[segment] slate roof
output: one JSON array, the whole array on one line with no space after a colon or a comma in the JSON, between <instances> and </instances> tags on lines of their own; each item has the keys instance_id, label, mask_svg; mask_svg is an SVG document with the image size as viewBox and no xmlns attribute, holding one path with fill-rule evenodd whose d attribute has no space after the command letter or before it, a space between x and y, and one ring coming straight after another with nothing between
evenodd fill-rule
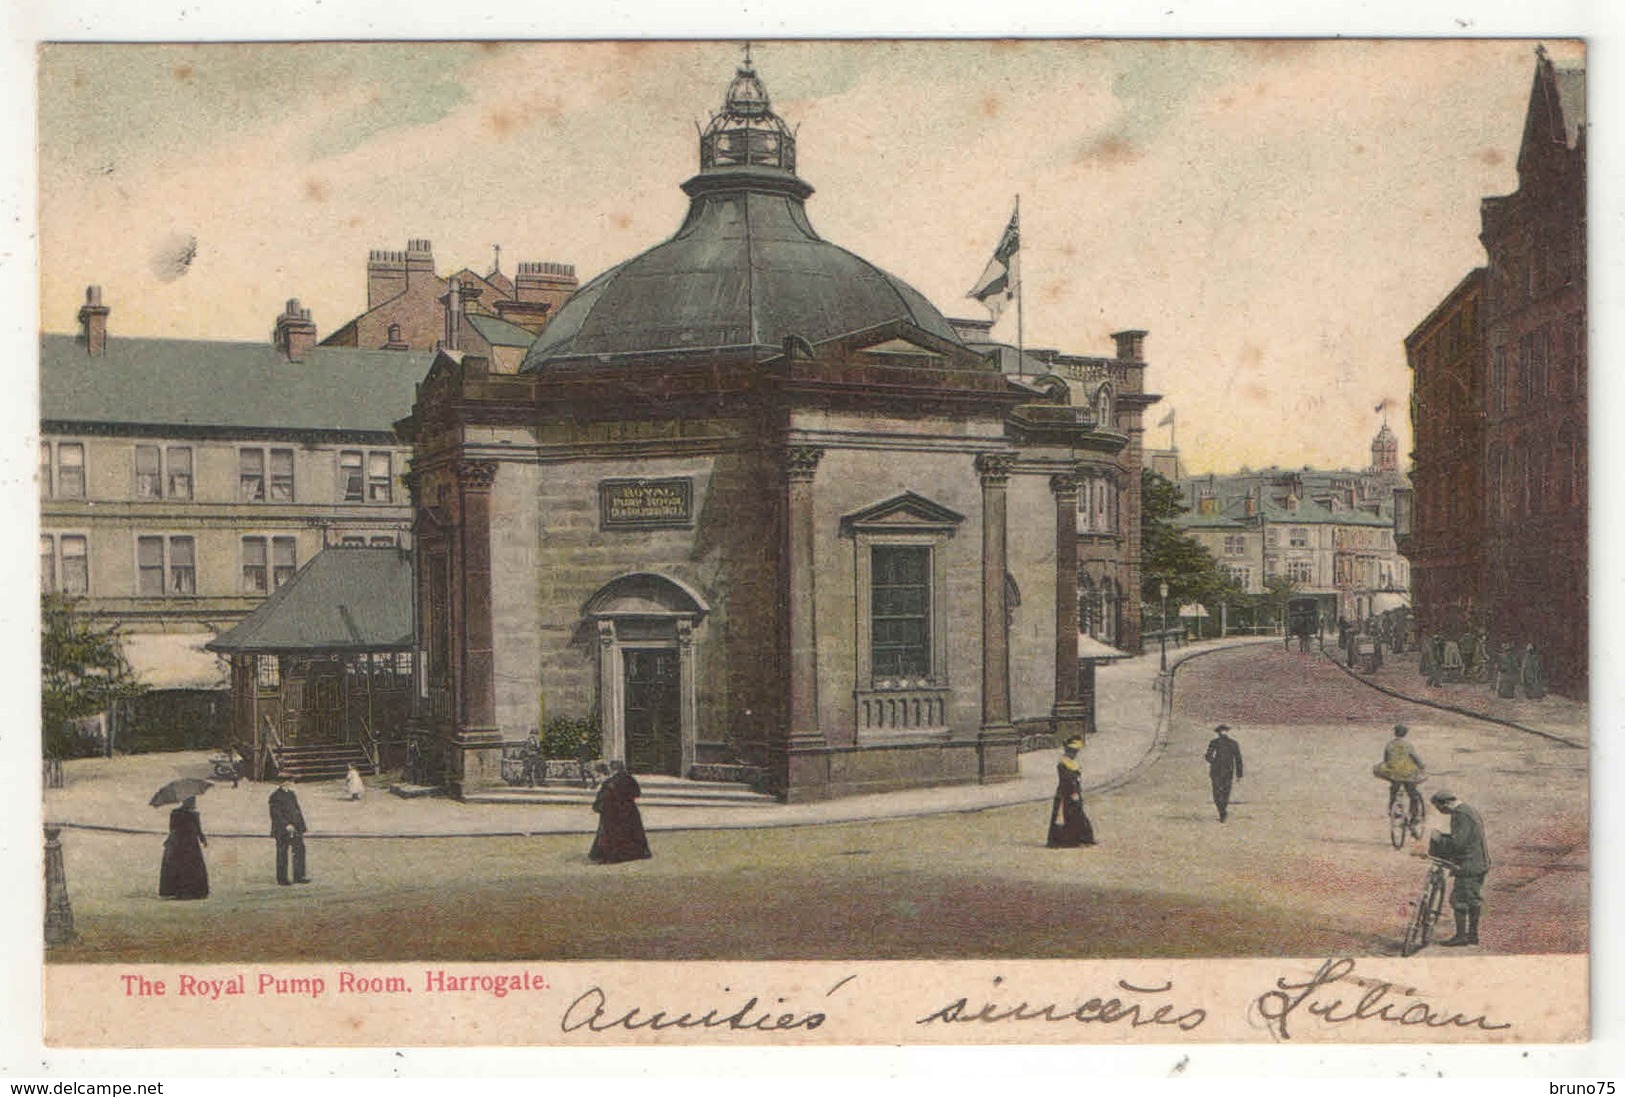
<instances>
[{"instance_id":1,"label":"slate roof","mask_svg":"<svg viewBox=\"0 0 1625 1097\"><path fill-rule=\"evenodd\" d=\"M409 648L413 643L411 614L412 576L410 553L397 548L331 547L320 552L244 620L205 646L210 650L231 653L270 653L315 650L360 651Z\"/></svg>"},{"instance_id":2,"label":"slate roof","mask_svg":"<svg viewBox=\"0 0 1625 1097\"><path fill-rule=\"evenodd\" d=\"M493 346L516 347L529 347L537 338L536 334L498 317L477 313L465 313L464 318L485 341Z\"/></svg>"},{"instance_id":3,"label":"slate roof","mask_svg":"<svg viewBox=\"0 0 1625 1097\"><path fill-rule=\"evenodd\" d=\"M109 336L103 356L91 357L74 335L46 334L41 336L40 411L42 421L198 428L393 433L393 423L412 412L416 388L434 359L431 353L316 346L305 362L291 362L270 344Z\"/></svg>"},{"instance_id":4,"label":"slate roof","mask_svg":"<svg viewBox=\"0 0 1625 1097\"><path fill-rule=\"evenodd\" d=\"M810 224L804 202L814 189L794 173L793 134L767 106L766 90L752 72L740 71L750 82L732 84L723 117L739 121L744 129L701 134L701 171L682 186L692 201L685 220L670 239L607 271L578 289L554 316L528 352L521 370L535 372L558 360L756 348L778 355L787 336L799 336L815 346L838 337L902 321L958 345L962 340L942 314L915 289L853 253L822 239ZM745 160L727 160L719 154L723 137L750 142ZM756 124L777 126L770 136Z\"/></svg>"}]
</instances>

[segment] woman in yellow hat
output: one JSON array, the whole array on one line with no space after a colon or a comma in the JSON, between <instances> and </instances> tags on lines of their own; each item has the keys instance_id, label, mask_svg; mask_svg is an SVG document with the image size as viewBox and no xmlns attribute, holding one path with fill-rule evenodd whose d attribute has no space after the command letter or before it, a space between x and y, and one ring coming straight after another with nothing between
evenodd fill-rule
<instances>
[{"instance_id":1,"label":"woman in yellow hat","mask_svg":"<svg viewBox=\"0 0 1625 1097\"><path fill-rule=\"evenodd\" d=\"M1058 782L1051 813L1047 845L1051 848L1069 848L1096 844L1093 829L1082 805L1081 772L1076 758L1083 745L1082 737L1073 737L1065 742L1063 756L1057 763Z\"/></svg>"}]
</instances>

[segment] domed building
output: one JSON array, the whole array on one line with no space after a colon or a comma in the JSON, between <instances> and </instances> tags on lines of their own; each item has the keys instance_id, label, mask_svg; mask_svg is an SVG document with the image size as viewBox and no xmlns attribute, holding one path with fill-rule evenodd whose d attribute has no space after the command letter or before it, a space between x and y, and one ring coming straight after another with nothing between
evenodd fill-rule
<instances>
[{"instance_id":1,"label":"domed building","mask_svg":"<svg viewBox=\"0 0 1625 1097\"><path fill-rule=\"evenodd\" d=\"M793 800L1013 777L1022 736L1092 732L1092 636L1136 649L1141 413L1156 397L1143 394L1143 331L1121 333L1113 359L1001 348L986 341L987 324L954 324L906 282L816 234L805 206L814 189L797 174L797 141L747 62L699 140L700 171L682 185L691 207L674 236L587 282L562 306L512 374L480 357L442 348L401 431L412 441L418 629L426 673L414 726L426 779L466 797L503 784L502 758L535 729L586 728L592 751L639 774L745 781ZM1096 594L1080 636L1080 588L1114 591L1107 623Z\"/></svg>"}]
</instances>

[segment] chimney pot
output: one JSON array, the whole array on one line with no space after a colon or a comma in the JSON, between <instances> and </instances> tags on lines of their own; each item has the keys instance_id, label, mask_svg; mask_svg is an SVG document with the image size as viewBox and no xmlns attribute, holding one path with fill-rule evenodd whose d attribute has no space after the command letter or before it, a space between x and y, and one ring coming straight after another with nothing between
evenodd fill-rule
<instances>
[{"instance_id":1,"label":"chimney pot","mask_svg":"<svg viewBox=\"0 0 1625 1097\"><path fill-rule=\"evenodd\" d=\"M299 362L307 359L316 346L317 327L311 320L309 309L301 307L298 298L289 298L283 314L277 317L272 342L290 361Z\"/></svg>"},{"instance_id":2,"label":"chimney pot","mask_svg":"<svg viewBox=\"0 0 1625 1097\"><path fill-rule=\"evenodd\" d=\"M101 357L105 352L107 337L107 318L111 310L102 303L102 288L98 285L87 286L85 303L78 312L78 319L81 326L81 336L86 346L87 355Z\"/></svg>"}]
</instances>

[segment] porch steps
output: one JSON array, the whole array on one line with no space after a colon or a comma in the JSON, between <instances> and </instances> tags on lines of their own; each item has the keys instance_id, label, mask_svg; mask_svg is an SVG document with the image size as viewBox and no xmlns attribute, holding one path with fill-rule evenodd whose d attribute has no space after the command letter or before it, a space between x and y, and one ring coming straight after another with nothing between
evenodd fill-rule
<instances>
[{"instance_id":1,"label":"porch steps","mask_svg":"<svg viewBox=\"0 0 1625 1097\"><path fill-rule=\"evenodd\" d=\"M637 801L640 807L759 807L776 805L779 801L774 797L753 791L745 784L688 780L674 777L650 775L637 777L642 792ZM587 788L566 784L553 784L534 788L515 786L469 793L463 799L468 803L576 805L589 808L595 798L596 787Z\"/></svg>"},{"instance_id":2,"label":"porch steps","mask_svg":"<svg viewBox=\"0 0 1625 1097\"><path fill-rule=\"evenodd\" d=\"M365 777L377 773L363 750L358 746L351 744L314 744L282 747L273 752L279 775L293 782L301 782L340 779L344 777L348 766L353 765Z\"/></svg>"}]
</instances>

